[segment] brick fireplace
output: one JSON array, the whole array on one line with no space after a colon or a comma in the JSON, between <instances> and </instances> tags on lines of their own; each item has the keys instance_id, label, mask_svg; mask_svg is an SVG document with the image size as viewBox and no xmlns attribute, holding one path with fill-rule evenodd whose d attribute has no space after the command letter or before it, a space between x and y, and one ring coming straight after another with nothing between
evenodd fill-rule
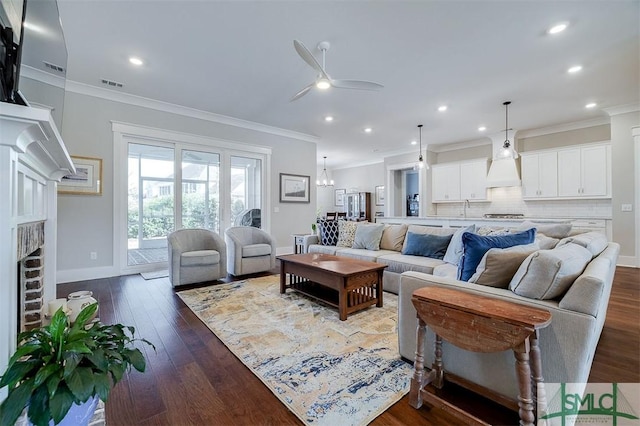
<instances>
[{"instance_id":1,"label":"brick fireplace","mask_svg":"<svg viewBox=\"0 0 640 426\"><path fill-rule=\"evenodd\" d=\"M57 182L75 168L48 110L0 102L0 243L0 336L0 371L4 371L17 345L18 331L39 326L44 317L44 310L49 300L55 299L56 291L57 198ZM6 388L0 391L0 401L6 397Z\"/></svg>"}]
</instances>

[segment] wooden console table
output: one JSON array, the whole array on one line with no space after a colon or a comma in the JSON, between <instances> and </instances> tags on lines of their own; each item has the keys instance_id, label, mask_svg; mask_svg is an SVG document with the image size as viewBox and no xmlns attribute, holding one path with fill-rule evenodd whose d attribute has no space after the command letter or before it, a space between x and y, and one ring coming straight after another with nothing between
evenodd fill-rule
<instances>
[{"instance_id":1,"label":"wooden console table","mask_svg":"<svg viewBox=\"0 0 640 426\"><path fill-rule=\"evenodd\" d=\"M479 419L423 388L431 383L437 388L442 388L444 381L444 369L442 357L442 342L443 338L452 344L466 350L477 352L497 352L512 349L516 358L515 366L519 384L518 406L521 425L533 425L535 420L534 408L537 401L545 407L546 399L542 389L537 395L537 384L543 381L537 331L551 323L551 314L545 310L456 290L436 287L424 287L413 292L412 302L416 309L418 318L417 337L417 347L410 393L410 405L419 409L424 401L449 412L460 419L473 424L486 424ZM425 376L423 352L427 325L436 333L435 350L435 361L429 374Z\"/></svg>"}]
</instances>

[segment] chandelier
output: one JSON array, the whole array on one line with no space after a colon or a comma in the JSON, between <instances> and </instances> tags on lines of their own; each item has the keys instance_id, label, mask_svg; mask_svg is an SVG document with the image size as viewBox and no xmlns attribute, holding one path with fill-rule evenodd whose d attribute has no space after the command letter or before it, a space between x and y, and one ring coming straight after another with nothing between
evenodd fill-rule
<instances>
[{"instance_id":1,"label":"chandelier","mask_svg":"<svg viewBox=\"0 0 640 426\"><path fill-rule=\"evenodd\" d=\"M506 101L502 104L505 106L505 140L499 154L500 158L510 158L514 159L518 158L518 154L515 149L513 145L508 138L508 131L513 129L508 128L508 107L511 103L511 101Z\"/></svg>"},{"instance_id":2,"label":"chandelier","mask_svg":"<svg viewBox=\"0 0 640 426\"><path fill-rule=\"evenodd\" d=\"M326 169L326 156L324 156L323 159L323 170L317 181L316 179L316 185L320 187L327 187L334 186L334 181L328 179L328 175Z\"/></svg>"}]
</instances>

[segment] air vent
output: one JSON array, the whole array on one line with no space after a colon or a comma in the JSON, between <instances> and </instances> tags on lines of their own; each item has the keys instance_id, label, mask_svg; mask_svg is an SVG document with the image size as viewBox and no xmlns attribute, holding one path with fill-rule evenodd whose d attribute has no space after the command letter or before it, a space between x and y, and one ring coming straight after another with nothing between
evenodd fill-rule
<instances>
[{"instance_id":1,"label":"air vent","mask_svg":"<svg viewBox=\"0 0 640 426\"><path fill-rule=\"evenodd\" d=\"M57 72L64 73L65 73L65 69L63 67L44 61L43 62L45 66L46 67Z\"/></svg>"},{"instance_id":2,"label":"air vent","mask_svg":"<svg viewBox=\"0 0 640 426\"><path fill-rule=\"evenodd\" d=\"M106 85L111 87L122 88L124 84L110 80L105 79L101 79L101 82Z\"/></svg>"}]
</instances>

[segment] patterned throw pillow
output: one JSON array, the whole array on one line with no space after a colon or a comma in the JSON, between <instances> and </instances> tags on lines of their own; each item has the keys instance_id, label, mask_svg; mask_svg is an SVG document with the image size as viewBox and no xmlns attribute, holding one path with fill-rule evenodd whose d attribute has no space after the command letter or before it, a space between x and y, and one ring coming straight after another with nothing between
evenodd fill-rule
<instances>
[{"instance_id":1,"label":"patterned throw pillow","mask_svg":"<svg viewBox=\"0 0 640 426\"><path fill-rule=\"evenodd\" d=\"M339 247L343 247L352 248L355 238L355 234L357 227L358 223L351 221L342 221L338 221L339 231L338 240L336 246Z\"/></svg>"},{"instance_id":2,"label":"patterned throw pillow","mask_svg":"<svg viewBox=\"0 0 640 426\"><path fill-rule=\"evenodd\" d=\"M318 221L320 231L321 239L321 244L327 246L335 246L338 241L338 221L334 220L325 220L323 219Z\"/></svg>"}]
</instances>

